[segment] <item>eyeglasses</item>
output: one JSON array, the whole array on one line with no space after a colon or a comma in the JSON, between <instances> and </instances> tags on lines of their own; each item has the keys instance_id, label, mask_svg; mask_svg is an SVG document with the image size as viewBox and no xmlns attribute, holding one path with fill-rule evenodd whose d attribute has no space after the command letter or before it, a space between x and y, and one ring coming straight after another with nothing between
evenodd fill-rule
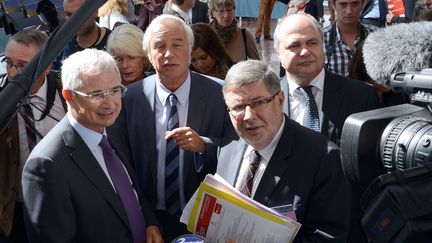
<instances>
[{"instance_id":1,"label":"eyeglasses","mask_svg":"<svg viewBox=\"0 0 432 243\"><path fill-rule=\"evenodd\" d=\"M107 92L98 92L88 93L88 94L75 90L70 90L74 93L87 98L90 102L94 103L98 103L103 101L103 100L107 95L111 95L113 97L120 98L118 97L123 97L127 90L127 89L125 86L121 85L120 86L113 88L111 91Z\"/></svg>"},{"instance_id":2,"label":"eyeglasses","mask_svg":"<svg viewBox=\"0 0 432 243\"><path fill-rule=\"evenodd\" d=\"M223 15L225 13L229 14L233 14L235 9L236 8L230 8L232 9L227 9L213 10L219 15Z\"/></svg>"},{"instance_id":3,"label":"eyeglasses","mask_svg":"<svg viewBox=\"0 0 432 243\"><path fill-rule=\"evenodd\" d=\"M20 72L27 64L28 63L20 63L14 64L9 58L5 57L0 61L5 64L7 69L11 69L13 66L16 70L16 71Z\"/></svg>"},{"instance_id":4,"label":"eyeglasses","mask_svg":"<svg viewBox=\"0 0 432 243\"><path fill-rule=\"evenodd\" d=\"M254 101L247 104L243 104L232 107L228 107L227 110L231 114L236 117L243 116L245 112L247 106L248 106L254 110L256 111L260 111L264 106L264 105L269 103L273 101L275 98L280 92L279 90L278 92L277 92L269 98L266 99L266 98Z\"/></svg>"}]
</instances>

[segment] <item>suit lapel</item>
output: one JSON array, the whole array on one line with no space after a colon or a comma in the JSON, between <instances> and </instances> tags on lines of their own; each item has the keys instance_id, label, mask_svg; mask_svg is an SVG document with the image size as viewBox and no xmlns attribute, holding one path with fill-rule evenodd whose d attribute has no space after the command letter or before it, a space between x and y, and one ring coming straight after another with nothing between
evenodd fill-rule
<instances>
[{"instance_id":1,"label":"suit lapel","mask_svg":"<svg viewBox=\"0 0 432 243\"><path fill-rule=\"evenodd\" d=\"M201 131L202 119L205 113L206 107L208 102L206 98L207 94L207 90L202 84L199 79L198 75L192 72L191 73L191 82L189 98L189 102L187 118L187 126L191 127L191 128L200 135ZM189 169L192 164L186 161L195 161L192 157L193 153L184 151L185 157L183 167L184 165L183 175L187 176Z\"/></svg>"},{"instance_id":2,"label":"suit lapel","mask_svg":"<svg viewBox=\"0 0 432 243\"><path fill-rule=\"evenodd\" d=\"M220 173L222 177L224 177L227 182L234 186L236 182L236 177L237 179L239 171L243 160L243 156L245 151L247 147L247 145L243 139L239 139L238 141L232 143L232 144L226 152L229 156L222 159L226 159L228 161L220 161L217 163L222 163L227 166L222 166L219 168L223 169Z\"/></svg>"},{"instance_id":3,"label":"suit lapel","mask_svg":"<svg viewBox=\"0 0 432 243\"><path fill-rule=\"evenodd\" d=\"M119 216L129 228L129 224L126 215L123 209L119 199L111 184L91 152L85 143L82 139L69 123L67 120L66 123L67 128L63 134L63 138L66 146L71 149L70 155L73 161L81 170L86 176L95 186L101 193L105 198L108 203Z\"/></svg>"},{"instance_id":4,"label":"suit lapel","mask_svg":"<svg viewBox=\"0 0 432 243\"><path fill-rule=\"evenodd\" d=\"M290 134L291 130L288 124L288 119L285 115L285 121L284 130L273 154L262 177L254 196L253 199L265 205L267 204L271 196L273 191L276 187L290 165L293 161L289 161L289 157L291 156L293 143L293 135Z\"/></svg>"},{"instance_id":5,"label":"suit lapel","mask_svg":"<svg viewBox=\"0 0 432 243\"><path fill-rule=\"evenodd\" d=\"M147 101L152 112L146 112L142 108L143 114L139 116L142 120L144 122L142 131L146 131L145 133L141 133L143 136L137 141L145 141L143 145L151 150L150 155L146 155L146 157L153 158L152 160L148 161L150 168L153 184L157 186L157 159L158 157L156 145L156 131L155 123L156 125L155 114L155 110L156 88L156 75L153 75L151 79L143 81L143 89L144 97Z\"/></svg>"},{"instance_id":6,"label":"suit lapel","mask_svg":"<svg viewBox=\"0 0 432 243\"><path fill-rule=\"evenodd\" d=\"M323 124L322 128L321 133L331 139L333 134L335 131L335 126L339 118L340 111L342 107L343 102L344 102L342 93L344 93L339 90L342 88L341 83L337 76L332 74L326 70L325 75L323 95L323 108L322 108L324 115L323 120Z\"/></svg>"}]
</instances>

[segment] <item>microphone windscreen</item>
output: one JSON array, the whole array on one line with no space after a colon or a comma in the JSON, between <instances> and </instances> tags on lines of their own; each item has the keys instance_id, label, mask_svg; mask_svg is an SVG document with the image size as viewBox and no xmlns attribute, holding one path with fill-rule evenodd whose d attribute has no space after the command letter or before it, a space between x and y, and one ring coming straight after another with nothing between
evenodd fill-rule
<instances>
[{"instance_id":1,"label":"microphone windscreen","mask_svg":"<svg viewBox=\"0 0 432 243\"><path fill-rule=\"evenodd\" d=\"M432 67L432 22L414 22L416 23L398 24L379 29L369 34L365 41L363 48L363 57L367 72L371 78L384 85L389 83L391 75L398 72L419 71L425 68Z\"/></svg>"}]
</instances>

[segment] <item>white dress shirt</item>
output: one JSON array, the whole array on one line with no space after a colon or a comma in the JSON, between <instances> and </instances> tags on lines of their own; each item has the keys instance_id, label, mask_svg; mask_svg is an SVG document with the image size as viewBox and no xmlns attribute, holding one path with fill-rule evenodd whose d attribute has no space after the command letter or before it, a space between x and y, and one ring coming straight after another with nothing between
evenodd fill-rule
<instances>
[{"instance_id":1,"label":"white dress shirt","mask_svg":"<svg viewBox=\"0 0 432 243\"><path fill-rule=\"evenodd\" d=\"M307 101L303 95L299 89L298 91L299 85L287 77L287 76L280 82L288 82L288 85L280 85L286 96L288 96L289 103L286 107L287 102L285 102L283 110L288 115L290 119L294 120L303 126L303 119L307 106ZM313 85L312 90L318 110L320 123L320 128L322 128L323 116L322 105L323 107L323 95L325 72L323 68L320 73L313 79L309 85ZM288 86L288 91L287 87Z\"/></svg>"},{"instance_id":2,"label":"white dress shirt","mask_svg":"<svg viewBox=\"0 0 432 243\"><path fill-rule=\"evenodd\" d=\"M166 145L165 134L167 130L167 123L170 110L168 106L168 97L172 92L168 89L157 79L156 86L155 113L156 145L158 153L157 176L157 209L161 210L165 210L165 171ZM185 127L187 123L188 110L189 104L189 98L191 82L190 72L187 78L183 84L174 92L177 98L177 113L179 117L179 127ZM183 182L184 181L183 174L184 152L181 148L179 151L179 181L180 203L182 209L185 205L184 191ZM158 79L157 75L153 76Z\"/></svg>"}]
</instances>

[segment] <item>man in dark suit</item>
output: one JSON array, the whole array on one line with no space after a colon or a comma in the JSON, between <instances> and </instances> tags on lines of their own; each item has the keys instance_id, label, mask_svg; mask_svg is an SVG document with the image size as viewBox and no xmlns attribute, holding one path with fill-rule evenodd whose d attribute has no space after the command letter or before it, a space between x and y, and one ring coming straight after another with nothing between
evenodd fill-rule
<instances>
[{"instance_id":1,"label":"man in dark suit","mask_svg":"<svg viewBox=\"0 0 432 243\"><path fill-rule=\"evenodd\" d=\"M18 113L0 135L0 227L13 242L27 242L27 238L23 216L23 200L21 188L21 177L22 169L32 149L64 115L67 108L65 103L61 95L61 84L54 73L50 73L50 66L43 73L35 82L29 96L20 109ZM16 75L26 66L44 45L47 38L46 34L42 31L31 29L24 29L11 37L5 48L5 56L2 61L6 67L7 75L0 80L0 90L14 80Z\"/></svg>"},{"instance_id":2,"label":"man in dark suit","mask_svg":"<svg viewBox=\"0 0 432 243\"><path fill-rule=\"evenodd\" d=\"M62 67L63 94L68 104L68 113L32 151L24 168L22 182L30 242L163 242L155 216L149 204L142 196L137 180L129 164L128 151L120 137L106 128L113 124L121 110L121 97L127 89L121 85L121 77L115 61L107 52L91 49L75 53L65 60Z\"/></svg>"},{"instance_id":3,"label":"man in dark suit","mask_svg":"<svg viewBox=\"0 0 432 243\"><path fill-rule=\"evenodd\" d=\"M377 93L373 87L359 81L336 75L324 69L324 57L322 29L315 19L303 14L296 14L285 18L277 25L275 32L275 47L280 58L282 65L286 71L286 76L281 82L282 89L287 93L287 100L284 105L284 112L292 119L303 125L320 132L339 145L344 123L347 117L354 113L375 109L379 107L379 102ZM358 202L362 193L358 188L353 187L352 224L348 243L359 239L362 234L358 214ZM313 114L311 107L315 107L315 116L316 126L310 126L311 114ZM312 90L308 97L301 91L306 89Z\"/></svg>"},{"instance_id":4,"label":"man in dark suit","mask_svg":"<svg viewBox=\"0 0 432 243\"><path fill-rule=\"evenodd\" d=\"M323 36L321 28L317 21L309 16L304 14L294 14L283 19L277 26L275 32L275 47L283 67L286 71L286 75L281 82L282 89L287 95L286 103L284 105L284 112L292 119L303 125L307 106L307 100L300 89L309 86L311 88L318 114L319 121L317 130L339 145L342 130L344 122L348 116L354 113L375 109L379 107L379 103L377 94L373 87L360 81L350 79L333 74L324 69L324 63Z\"/></svg>"},{"instance_id":5,"label":"man in dark suit","mask_svg":"<svg viewBox=\"0 0 432 243\"><path fill-rule=\"evenodd\" d=\"M216 152L219 145L235 136L223 100L221 83L196 73L189 71L193 41L193 31L181 19L172 15L160 15L149 26L145 33L143 43L144 50L157 73L129 86L129 91L123 99L123 109L118 121L128 138L136 170L140 183L146 194L152 201L161 222L165 241L169 242L177 236L187 233L185 225L179 222L181 211L207 173L214 173L216 169Z\"/></svg>"},{"instance_id":6,"label":"man in dark suit","mask_svg":"<svg viewBox=\"0 0 432 243\"><path fill-rule=\"evenodd\" d=\"M342 171L338 148L323 135L301 126L284 115L282 111L285 97L280 88L279 78L264 62L249 60L235 65L228 71L223 88L224 95L232 123L240 139L222 147L218 160L217 173L240 191L268 207L292 207L297 220L303 226L293 242L345 242L348 231L350 216L350 192L348 183ZM254 154L258 159L250 161Z\"/></svg>"}]
</instances>

